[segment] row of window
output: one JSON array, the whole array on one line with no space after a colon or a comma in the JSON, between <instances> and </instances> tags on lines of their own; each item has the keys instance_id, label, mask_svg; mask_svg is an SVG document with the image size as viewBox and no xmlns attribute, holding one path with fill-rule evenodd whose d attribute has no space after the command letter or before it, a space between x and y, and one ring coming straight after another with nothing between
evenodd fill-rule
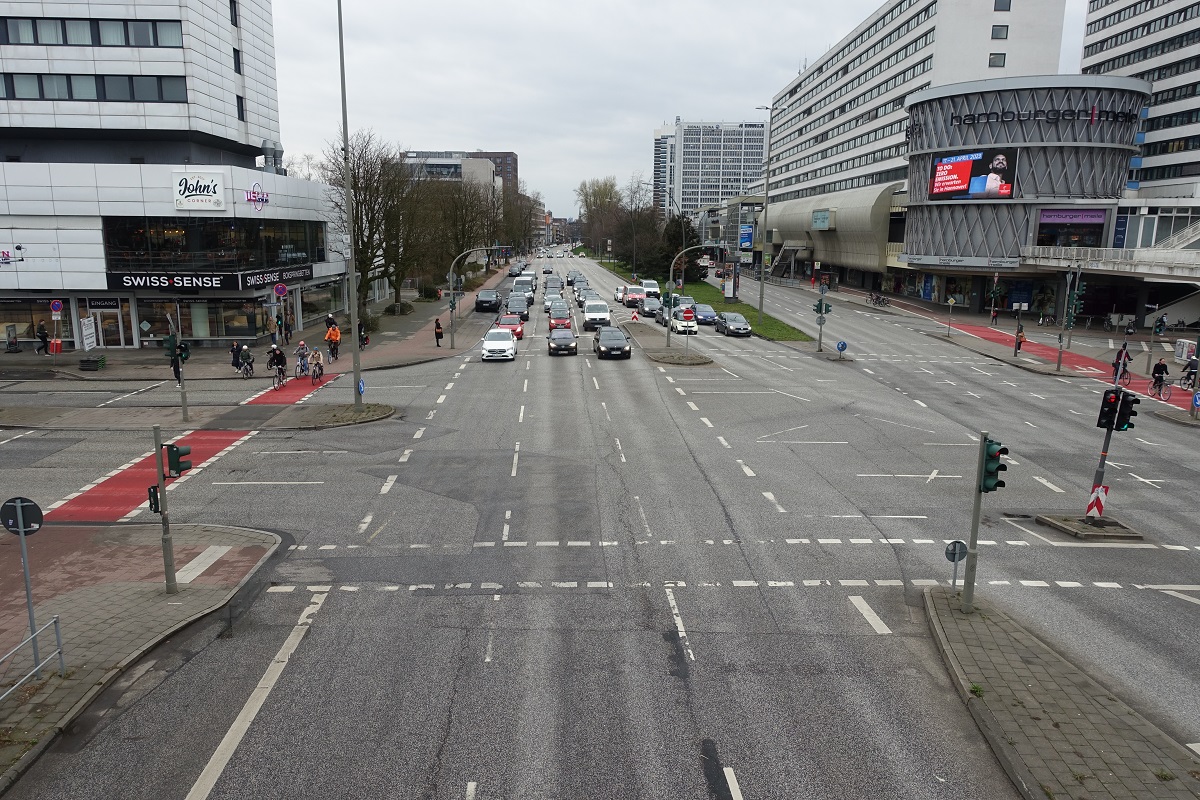
<instances>
[{"instance_id":1,"label":"row of window","mask_svg":"<svg viewBox=\"0 0 1200 800\"><path fill-rule=\"evenodd\" d=\"M1135 171L1135 180L1146 181L1162 180L1200 175L1200 161L1183 164L1166 165L1138 170Z\"/></svg>"},{"instance_id":2,"label":"row of window","mask_svg":"<svg viewBox=\"0 0 1200 800\"><path fill-rule=\"evenodd\" d=\"M1200 43L1200 28L1158 42L1090 66L1082 70L1086 74L1104 74L1168 53Z\"/></svg>"},{"instance_id":3,"label":"row of window","mask_svg":"<svg viewBox=\"0 0 1200 800\"><path fill-rule=\"evenodd\" d=\"M1086 58L1191 20L1200 17L1200 3L1195 3L1185 8L1169 13L1085 47L1083 56Z\"/></svg>"},{"instance_id":4,"label":"row of window","mask_svg":"<svg viewBox=\"0 0 1200 800\"><path fill-rule=\"evenodd\" d=\"M1143 146L1141 154L1145 157L1163 155L1195 150L1200 150L1200 135L1171 140L1148 143Z\"/></svg>"},{"instance_id":5,"label":"row of window","mask_svg":"<svg viewBox=\"0 0 1200 800\"><path fill-rule=\"evenodd\" d=\"M788 169L800 167L826 159L846 151L852 150L880 139L896 135L905 131L908 121L901 120L889 124L803 157L790 164L782 165L780 169ZM774 160L779 161L799 151L803 146L797 146L778 154ZM811 142L805 145L811 147Z\"/></svg>"},{"instance_id":6,"label":"row of window","mask_svg":"<svg viewBox=\"0 0 1200 800\"><path fill-rule=\"evenodd\" d=\"M1119 0L1089 0L1088 11L1093 12L1109 5L1115 2L1119 2Z\"/></svg>"},{"instance_id":7,"label":"row of window","mask_svg":"<svg viewBox=\"0 0 1200 800\"><path fill-rule=\"evenodd\" d=\"M897 181L906 180L908 170L905 166L812 187L808 187L784 193L771 197L771 202L778 202L825 194Z\"/></svg>"},{"instance_id":8,"label":"row of window","mask_svg":"<svg viewBox=\"0 0 1200 800\"><path fill-rule=\"evenodd\" d=\"M152 102L187 103L186 78L177 76L77 75L2 74L0 78L0 99L25 100L67 100L101 102Z\"/></svg>"},{"instance_id":9,"label":"row of window","mask_svg":"<svg viewBox=\"0 0 1200 800\"><path fill-rule=\"evenodd\" d=\"M1154 9L1173 1L1171 0L1138 0L1140 1L1089 23L1086 28L1086 33L1090 35Z\"/></svg>"},{"instance_id":10,"label":"row of window","mask_svg":"<svg viewBox=\"0 0 1200 800\"><path fill-rule=\"evenodd\" d=\"M875 66L859 75L836 90L815 103L802 114L806 116L813 111L818 110L835 101L845 94L853 90L932 44L934 40L934 32L930 31L911 42L902 49L898 50L885 60L879 62Z\"/></svg>"},{"instance_id":11,"label":"row of window","mask_svg":"<svg viewBox=\"0 0 1200 800\"><path fill-rule=\"evenodd\" d=\"M1151 95L1150 104L1152 106L1159 105L1195 97L1200 89L1200 83L1191 83L1156 92Z\"/></svg>"},{"instance_id":12,"label":"row of window","mask_svg":"<svg viewBox=\"0 0 1200 800\"><path fill-rule=\"evenodd\" d=\"M183 44L181 21L111 20L34 18L7 18L4 26L0 27L1 44L18 45L35 45L162 47L182 48Z\"/></svg>"},{"instance_id":13,"label":"row of window","mask_svg":"<svg viewBox=\"0 0 1200 800\"><path fill-rule=\"evenodd\" d=\"M1189 73L1200 69L1200 55L1174 62L1130 76L1151 82L1155 82L1179 75Z\"/></svg>"},{"instance_id":14,"label":"row of window","mask_svg":"<svg viewBox=\"0 0 1200 800\"><path fill-rule=\"evenodd\" d=\"M1146 123L1146 131L1157 131L1200 122L1200 107L1165 115L1151 118Z\"/></svg>"},{"instance_id":15,"label":"row of window","mask_svg":"<svg viewBox=\"0 0 1200 800\"><path fill-rule=\"evenodd\" d=\"M901 157L907 152L907 144L901 143L839 162L827 165L814 170L789 177L774 184L779 187L801 183L838 173ZM785 170L774 170L771 174L780 174Z\"/></svg>"}]
</instances>

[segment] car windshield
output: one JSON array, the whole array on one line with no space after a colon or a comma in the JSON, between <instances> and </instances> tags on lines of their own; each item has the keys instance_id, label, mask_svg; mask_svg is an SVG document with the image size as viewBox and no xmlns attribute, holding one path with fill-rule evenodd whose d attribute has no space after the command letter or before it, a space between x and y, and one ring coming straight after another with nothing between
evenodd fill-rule
<instances>
[{"instance_id":1,"label":"car windshield","mask_svg":"<svg viewBox=\"0 0 1200 800\"><path fill-rule=\"evenodd\" d=\"M574 334L565 329L556 329L550 332L549 338L553 340L563 340L570 341L574 339Z\"/></svg>"},{"instance_id":2,"label":"car windshield","mask_svg":"<svg viewBox=\"0 0 1200 800\"><path fill-rule=\"evenodd\" d=\"M494 342L511 343L514 339L513 334L506 330L491 330L485 336L485 341Z\"/></svg>"},{"instance_id":3,"label":"car windshield","mask_svg":"<svg viewBox=\"0 0 1200 800\"><path fill-rule=\"evenodd\" d=\"M726 322L731 323L745 323L746 319L740 314L736 313L726 313L725 318Z\"/></svg>"},{"instance_id":4,"label":"car windshield","mask_svg":"<svg viewBox=\"0 0 1200 800\"><path fill-rule=\"evenodd\" d=\"M520 317L516 315L506 315L501 317L497 324L502 325L520 325L521 321Z\"/></svg>"},{"instance_id":5,"label":"car windshield","mask_svg":"<svg viewBox=\"0 0 1200 800\"><path fill-rule=\"evenodd\" d=\"M695 306L695 311L708 314L715 313L713 308L710 305L700 304Z\"/></svg>"},{"instance_id":6,"label":"car windshield","mask_svg":"<svg viewBox=\"0 0 1200 800\"><path fill-rule=\"evenodd\" d=\"M523 307L527 306L527 302L523 296L514 296L509 298L509 304L512 306L519 306Z\"/></svg>"},{"instance_id":7,"label":"car windshield","mask_svg":"<svg viewBox=\"0 0 1200 800\"><path fill-rule=\"evenodd\" d=\"M494 290L483 290L478 293L480 298L492 299L498 296L498 293Z\"/></svg>"},{"instance_id":8,"label":"car windshield","mask_svg":"<svg viewBox=\"0 0 1200 800\"><path fill-rule=\"evenodd\" d=\"M654 298L646 298L644 305L645 310L654 310L661 307L661 303L658 299Z\"/></svg>"},{"instance_id":9,"label":"car windshield","mask_svg":"<svg viewBox=\"0 0 1200 800\"><path fill-rule=\"evenodd\" d=\"M622 332L618 329L612 328L603 328L599 333L599 341L603 343L625 344L626 338Z\"/></svg>"},{"instance_id":10,"label":"car windshield","mask_svg":"<svg viewBox=\"0 0 1200 800\"><path fill-rule=\"evenodd\" d=\"M585 306L585 313L604 313L609 310L606 304L602 303L587 303Z\"/></svg>"}]
</instances>

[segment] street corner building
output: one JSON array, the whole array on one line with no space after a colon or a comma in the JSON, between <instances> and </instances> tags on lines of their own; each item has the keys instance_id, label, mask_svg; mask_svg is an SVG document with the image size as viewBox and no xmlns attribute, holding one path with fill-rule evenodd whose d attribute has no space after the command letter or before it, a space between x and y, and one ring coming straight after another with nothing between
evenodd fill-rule
<instances>
[{"instance_id":1,"label":"street corner building","mask_svg":"<svg viewBox=\"0 0 1200 800\"><path fill-rule=\"evenodd\" d=\"M345 260L326 246L332 209L326 185L288 176L282 166L271 3L267 0L182 0L172 5L136 0L120 4L45 2L10 8L23 14L0 17L0 299L0 329L10 342L33 338L39 320L53 321L64 347L136 348L161 346L170 315L179 321L182 336L200 347L269 339L281 319L297 329L345 306Z\"/></svg>"}]
</instances>

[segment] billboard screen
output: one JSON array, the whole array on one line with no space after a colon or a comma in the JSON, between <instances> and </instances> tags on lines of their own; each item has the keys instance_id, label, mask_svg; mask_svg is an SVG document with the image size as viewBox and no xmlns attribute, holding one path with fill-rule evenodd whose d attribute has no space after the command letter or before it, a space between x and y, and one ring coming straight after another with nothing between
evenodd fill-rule
<instances>
[{"instance_id":1,"label":"billboard screen","mask_svg":"<svg viewBox=\"0 0 1200 800\"><path fill-rule=\"evenodd\" d=\"M977 150L934 153L929 182L929 200L1002 199L1012 199L1015 192L1015 172L1017 156L1017 148L993 148Z\"/></svg>"},{"instance_id":2,"label":"billboard screen","mask_svg":"<svg viewBox=\"0 0 1200 800\"><path fill-rule=\"evenodd\" d=\"M739 250L746 251L753 249L753 232L754 226L751 224L741 224L739 227Z\"/></svg>"}]
</instances>

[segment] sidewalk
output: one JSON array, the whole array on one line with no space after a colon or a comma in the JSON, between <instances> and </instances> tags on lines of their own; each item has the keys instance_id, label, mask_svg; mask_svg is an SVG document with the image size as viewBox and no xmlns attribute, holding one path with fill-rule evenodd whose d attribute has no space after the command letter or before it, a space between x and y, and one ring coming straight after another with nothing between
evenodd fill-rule
<instances>
[{"instance_id":1,"label":"sidewalk","mask_svg":"<svg viewBox=\"0 0 1200 800\"><path fill-rule=\"evenodd\" d=\"M169 636L194 621L227 605L282 541L273 533L216 525L174 525L172 531L179 592L170 596L165 592L160 524L136 525L46 525L26 539L37 623L39 627L59 615L67 672L65 678L59 676L56 659L42 671L41 680L33 679L0 704L0 795L127 667ZM0 592L0 653L8 652L29 634L23 581L6 579ZM32 652L27 645L0 667L0 686L6 689L32 669ZM0 575L21 576L19 539L8 535L0 541ZM40 655L44 660L55 648L52 628L39 637Z\"/></svg>"},{"instance_id":2,"label":"sidewalk","mask_svg":"<svg viewBox=\"0 0 1200 800\"><path fill-rule=\"evenodd\" d=\"M958 692L1017 789L1029 800L1052 798L1155 800L1200 799L1200 757L1174 741L991 604L975 600L976 613L964 615L957 595L945 586L925 589L925 606L928 623Z\"/></svg>"}]
</instances>

